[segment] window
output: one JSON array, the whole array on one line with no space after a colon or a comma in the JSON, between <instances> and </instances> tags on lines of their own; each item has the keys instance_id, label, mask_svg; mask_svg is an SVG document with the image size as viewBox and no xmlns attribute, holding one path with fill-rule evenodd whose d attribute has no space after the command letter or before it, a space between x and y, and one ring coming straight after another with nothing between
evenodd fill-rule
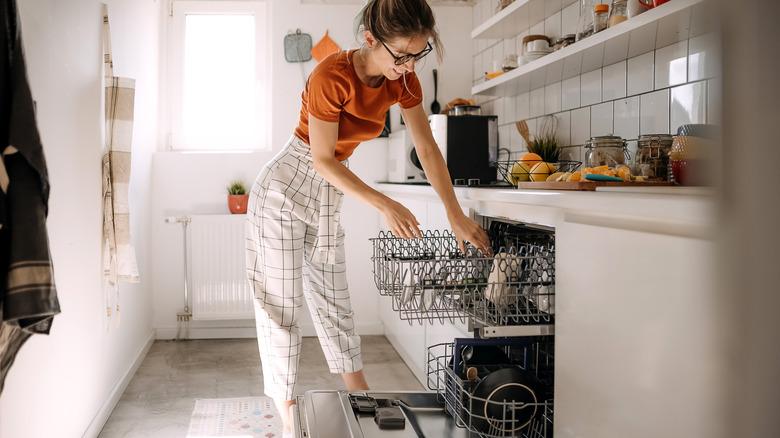
<instances>
[{"instance_id":1,"label":"window","mask_svg":"<svg viewBox=\"0 0 780 438\"><path fill-rule=\"evenodd\" d=\"M268 148L268 129L270 116L267 104L269 73L267 69L267 29L265 1L174 1L171 6L168 54L169 148L175 150L206 151L230 151Z\"/></svg>"}]
</instances>

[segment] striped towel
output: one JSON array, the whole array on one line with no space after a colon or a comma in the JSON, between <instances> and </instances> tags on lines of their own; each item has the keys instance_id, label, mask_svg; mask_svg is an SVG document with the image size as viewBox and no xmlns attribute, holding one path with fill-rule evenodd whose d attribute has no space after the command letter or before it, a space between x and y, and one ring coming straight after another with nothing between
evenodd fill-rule
<instances>
[{"instance_id":1,"label":"striped towel","mask_svg":"<svg viewBox=\"0 0 780 438\"><path fill-rule=\"evenodd\" d=\"M107 8L103 6L103 37L105 80L105 153L102 160L103 226L103 258L104 278L109 286L116 289L118 281L139 282L139 275L134 248L131 244L128 195L131 169L131 154L134 108L135 80L129 78L114 76L110 40L109 22Z\"/></svg>"}]
</instances>

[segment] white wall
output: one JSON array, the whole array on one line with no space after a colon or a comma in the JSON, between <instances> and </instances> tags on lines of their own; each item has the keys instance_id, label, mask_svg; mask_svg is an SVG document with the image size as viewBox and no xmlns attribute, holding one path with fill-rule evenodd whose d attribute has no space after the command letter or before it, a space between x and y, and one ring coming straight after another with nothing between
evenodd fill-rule
<instances>
[{"instance_id":1,"label":"white wall","mask_svg":"<svg viewBox=\"0 0 780 438\"><path fill-rule=\"evenodd\" d=\"M328 30L331 37L344 49L357 46L353 32L353 19L360 9L360 5L322 5L302 4L297 0L271 0L271 69L272 73L270 150L253 153L234 153L230 154L159 152L154 157L153 184L154 190L152 211L154 298L154 324L158 338L172 338L176 332L176 312L183 308L182 247L181 226L164 224L164 216L194 213L227 213L224 187L231 179L241 178L251 184L261 168L285 143L297 125L300 107L300 96L304 83L300 64L287 63L284 59L282 39L286 33L299 29L311 34L315 44ZM373 209L347 197L343 210L348 266L348 277L358 331L362 334L383 333L379 320L377 295L371 274L369 237L376 236L379 217ZM453 98L468 96L471 84L471 61L469 33L471 26L471 9L466 7L442 7L434 9L445 46L449 51L439 69L439 101L442 105ZM381 139L362 144L350 160L350 168L367 182L386 179L385 153L386 141ZM192 321L190 327L192 337L255 337L253 320L238 321ZM425 92L425 107L429 108L433 93L432 69L438 66L432 55L416 68ZM314 335L307 315L300 321L304 335ZM393 130L399 127L399 111L395 107L392 111ZM303 65L305 75L309 74L315 65L314 61Z\"/></svg>"},{"instance_id":2,"label":"white wall","mask_svg":"<svg viewBox=\"0 0 780 438\"><path fill-rule=\"evenodd\" d=\"M136 78L136 100L130 204L132 209L131 232L138 255L141 284L121 285L121 325L115 317L107 321L101 282L101 119L100 115L101 83L101 10L98 0L18 0L32 92L37 102L38 120L52 186L48 227L56 282L62 313L56 316L50 336L35 335L22 347L8 376L0 402L0 437L81 437L94 421L98 431L103 420L98 413L106 414L111 408L112 394L121 394L123 388L117 387L151 340L151 290L150 259L148 255L151 156L156 147L158 78L157 58L160 0L110 0L116 73Z\"/></svg>"}]
</instances>

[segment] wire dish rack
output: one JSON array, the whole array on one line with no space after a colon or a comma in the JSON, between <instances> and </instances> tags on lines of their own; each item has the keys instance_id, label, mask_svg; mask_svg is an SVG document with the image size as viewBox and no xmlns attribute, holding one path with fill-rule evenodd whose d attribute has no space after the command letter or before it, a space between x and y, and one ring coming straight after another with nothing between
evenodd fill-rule
<instances>
[{"instance_id":1,"label":"wire dish rack","mask_svg":"<svg viewBox=\"0 0 780 438\"><path fill-rule=\"evenodd\" d=\"M553 433L553 342L545 340L534 340L518 348L517 344L501 347L510 359L509 363L485 365L470 365L468 373L454 365L455 343L436 344L428 348L427 383L429 389L437 391L438 398L445 406L449 414L456 420L456 424L482 437L489 438L521 437L528 438L550 438ZM489 380L492 373L509 369L524 376L521 384L516 380L490 386ZM524 387L529 393L520 392L530 401L522 402L520 397L514 398L506 390L507 386ZM477 375L466 376L473 370Z\"/></svg>"},{"instance_id":2,"label":"wire dish rack","mask_svg":"<svg viewBox=\"0 0 780 438\"><path fill-rule=\"evenodd\" d=\"M582 165L582 161L568 160L560 160L548 164L552 165L535 171L534 168L538 163L542 163L542 160L523 160L524 166L515 167L525 153L511 153L506 160L499 160L494 163L498 171L498 175L506 182L514 186L519 182L531 180L532 173L540 181L546 181L546 174L551 174L555 172L574 172Z\"/></svg>"},{"instance_id":3,"label":"wire dish rack","mask_svg":"<svg viewBox=\"0 0 780 438\"><path fill-rule=\"evenodd\" d=\"M448 231L425 231L422 238L410 239L398 238L388 232L380 232L379 237L371 239L373 244L373 270L375 282L380 294L391 297L393 310L399 313L400 318L410 322L471 320L483 326L508 325L548 324L553 321L555 288L554 237L543 233L512 233L511 226L503 227L497 223L489 228L494 256L484 254L467 243L465 255L458 247L455 236Z\"/></svg>"}]
</instances>

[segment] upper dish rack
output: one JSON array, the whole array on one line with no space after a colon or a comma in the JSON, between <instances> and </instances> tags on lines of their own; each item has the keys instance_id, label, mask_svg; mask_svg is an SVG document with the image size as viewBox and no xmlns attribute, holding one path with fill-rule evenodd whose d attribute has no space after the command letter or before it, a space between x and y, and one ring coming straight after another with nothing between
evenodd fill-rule
<instances>
[{"instance_id":1,"label":"upper dish rack","mask_svg":"<svg viewBox=\"0 0 780 438\"><path fill-rule=\"evenodd\" d=\"M422 238L412 239L398 238L388 232L380 232L379 237L371 239L373 244L373 270L375 282L380 294L391 297L393 309L399 313L400 318L412 322L469 320L479 326L532 325L552 323L554 316L555 277L554 260L554 238L550 233L520 231L513 225L494 221L489 230L494 256L487 255L467 244L465 255L458 247L455 236L448 231L425 231Z\"/></svg>"}]
</instances>

